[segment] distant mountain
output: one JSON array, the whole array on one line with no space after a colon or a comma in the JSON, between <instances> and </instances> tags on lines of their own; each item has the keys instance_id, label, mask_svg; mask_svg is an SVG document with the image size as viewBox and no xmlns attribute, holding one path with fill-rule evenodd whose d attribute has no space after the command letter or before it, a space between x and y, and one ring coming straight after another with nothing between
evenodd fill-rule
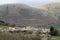
<instances>
[{"instance_id":1,"label":"distant mountain","mask_svg":"<svg viewBox=\"0 0 60 40\"><path fill-rule=\"evenodd\" d=\"M0 20L2 20L11 24L22 25L26 25L31 26L29 25L34 26L41 25L54 23L60 20L60 4L58 2L58 5L54 3L50 4L44 5L44 9L31 7L27 5L23 4L10 4L0 5ZM55 5L54 6L54 4L55 4ZM41 7L42 7L42 6L41 5Z\"/></svg>"}]
</instances>

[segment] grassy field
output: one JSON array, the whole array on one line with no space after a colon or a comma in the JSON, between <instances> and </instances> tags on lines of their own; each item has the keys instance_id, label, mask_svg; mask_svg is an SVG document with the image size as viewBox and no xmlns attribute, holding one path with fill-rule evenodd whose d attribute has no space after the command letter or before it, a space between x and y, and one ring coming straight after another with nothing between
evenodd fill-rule
<instances>
[{"instance_id":1,"label":"grassy field","mask_svg":"<svg viewBox=\"0 0 60 40\"><path fill-rule=\"evenodd\" d=\"M60 36L54 36L53 35L52 40L60 40Z\"/></svg>"},{"instance_id":2,"label":"grassy field","mask_svg":"<svg viewBox=\"0 0 60 40\"><path fill-rule=\"evenodd\" d=\"M0 25L0 28L7 29L8 27L9 26Z\"/></svg>"}]
</instances>

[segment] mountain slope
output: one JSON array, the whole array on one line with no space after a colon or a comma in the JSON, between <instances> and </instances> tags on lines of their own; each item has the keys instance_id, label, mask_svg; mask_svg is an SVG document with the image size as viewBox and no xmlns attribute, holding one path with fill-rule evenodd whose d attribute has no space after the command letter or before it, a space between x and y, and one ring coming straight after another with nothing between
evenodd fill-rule
<instances>
[{"instance_id":1,"label":"mountain slope","mask_svg":"<svg viewBox=\"0 0 60 40\"><path fill-rule=\"evenodd\" d=\"M60 25L60 3L50 3L45 5L39 6L34 7L38 9L44 10L44 12L42 12L48 16L50 16L58 20L56 22L54 25L57 27L59 27L56 25ZM53 20L53 19L52 18L52 20Z\"/></svg>"},{"instance_id":2,"label":"mountain slope","mask_svg":"<svg viewBox=\"0 0 60 40\"><path fill-rule=\"evenodd\" d=\"M58 20L56 15L56 17L55 18L55 14L50 12L50 8L49 10L47 9L39 9L28 6L24 4L6 4L4 5L0 5L0 20L2 20L11 24L22 25L28 25L35 26L44 24L53 23L57 21ZM52 6L51 11L53 12L55 11L52 11L52 7L53 8ZM58 13L57 15L59 15ZM49 5L49 7L50 7L50 6ZM58 9L57 8L57 10L58 10ZM51 15L52 15L52 16L51 17Z\"/></svg>"}]
</instances>

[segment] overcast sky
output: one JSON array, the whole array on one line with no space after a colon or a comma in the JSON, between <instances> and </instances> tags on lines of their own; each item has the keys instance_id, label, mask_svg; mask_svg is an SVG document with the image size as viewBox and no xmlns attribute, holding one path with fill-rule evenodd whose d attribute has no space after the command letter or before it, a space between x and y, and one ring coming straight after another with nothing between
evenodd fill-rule
<instances>
[{"instance_id":1,"label":"overcast sky","mask_svg":"<svg viewBox=\"0 0 60 40\"><path fill-rule=\"evenodd\" d=\"M45 4L53 2L60 2L60 0L0 0L0 4L12 3L22 3L32 6Z\"/></svg>"}]
</instances>

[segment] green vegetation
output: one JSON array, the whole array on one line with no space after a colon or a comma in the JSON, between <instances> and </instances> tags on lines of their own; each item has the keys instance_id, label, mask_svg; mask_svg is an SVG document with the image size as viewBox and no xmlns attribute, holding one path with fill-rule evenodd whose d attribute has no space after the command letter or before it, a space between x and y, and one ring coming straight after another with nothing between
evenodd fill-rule
<instances>
[{"instance_id":1,"label":"green vegetation","mask_svg":"<svg viewBox=\"0 0 60 40\"><path fill-rule=\"evenodd\" d=\"M58 29L52 26L50 28L50 33L52 36L52 38L50 39L55 40L60 40L60 31L58 30L56 30Z\"/></svg>"},{"instance_id":2,"label":"green vegetation","mask_svg":"<svg viewBox=\"0 0 60 40\"><path fill-rule=\"evenodd\" d=\"M59 35L58 34L58 30L56 29L52 26L50 28L50 35L55 36Z\"/></svg>"},{"instance_id":3,"label":"green vegetation","mask_svg":"<svg viewBox=\"0 0 60 40\"><path fill-rule=\"evenodd\" d=\"M0 28L7 29L8 27L9 26L0 25Z\"/></svg>"},{"instance_id":4,"label":"green vegetation","mask_svg":"<svg viewBox=\"0 0 60 40\"><path fill-rule=\"evenodd\" d=\"M54 36L53 35L52 40L60 40L60 36Z\"/></svg>"}]
</instances>

